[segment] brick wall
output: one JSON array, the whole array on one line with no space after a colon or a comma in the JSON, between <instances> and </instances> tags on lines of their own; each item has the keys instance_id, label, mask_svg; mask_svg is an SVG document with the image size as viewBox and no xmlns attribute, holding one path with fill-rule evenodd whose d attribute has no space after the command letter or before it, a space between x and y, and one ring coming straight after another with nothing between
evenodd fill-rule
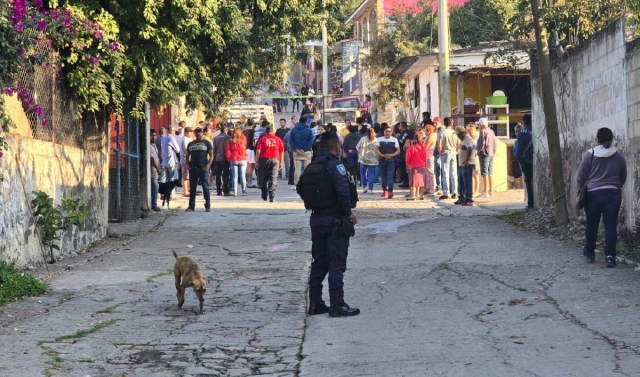
<instances>
[{"instance_id":1,"label":"brick wall","mask_svg":"<svg viewBox=\"0 0 640 377\"><path fill-rule=\"evenodd\" d=\"M633 160L635 159L631 141L640 126L640 52L628 51L627 40L628 31L625 27L625 20L621 19L595 35L588 41L569 51L561 58L552 63L554 88L563 157L566 188L571 209L575 215L576 172L584 153L590 148L594 146L597 129L606 126L613 130L618 148L628 158L630 177L634 168ZM534 165L535 175L535 196L537 204L552 204L552 199L548 149L544 124L545 116L542 110L542 99L536 62L532 66L532 101L535 159ZM638 197L634 182L629 182L624 189L624 202L620 220L630 225L636 211Z\"/></svg>"}]
</instances>

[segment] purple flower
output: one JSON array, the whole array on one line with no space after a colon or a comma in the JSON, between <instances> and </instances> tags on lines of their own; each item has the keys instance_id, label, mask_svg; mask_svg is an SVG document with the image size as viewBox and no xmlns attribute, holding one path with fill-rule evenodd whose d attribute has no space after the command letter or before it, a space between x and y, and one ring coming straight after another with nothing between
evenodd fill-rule
<instances>
[{"instance_id":1,"label":"purple flower","mask_svg":"<svg viewBox=\"0 0 640 377\"><path fill-rule=\"evenodd\" d=\"M25 52L24 49L21 48L17 50L16 55L19 57L23 57Z\"/></svg>"},{"instance_id":2,"label":"purple flower","mask_svg":"<svg viewBox=\"0 0 640 377\"><path fill-rule=\"evenodd\" d=\"M21 32L24 28L24 24L23 26L22 22L16 22L14 26L14 31L19 32Z\"/></svg>"},{"instance_id":3,"label":"purple flower","mask_svg":"<svg viewBox=\"0 0 640 377\"><path fill-rule=\"evenodd\" d=\"M97 67L100 61L100 57L96 56L97 57L92 57L91 60L91 66L93 67Z\"/></svg>"},{"instance_id":4,"label":"purple flower","mask_svg":"<svg viewBox=\"0 0 640 377\"><path fill-rule=\"evenodd\" d=\"M118 43L119 42L114 41L112 43L111 41L110 47L112 51L119 51L120 47Z\"/></svg>"},{"instance_id":5,"label":"purple flower","mask_svg":"<svg viewBox=\"0 0 640 377\"><path fill-rule=\"evenodd\" d=\"M3 152L4 151L0 150L0 158L3 157Z\"/></svg>"},{"instance_id":6,"label":"purple flower","mask_svg":"<svg viewBox=\"0 0 640 377\"><path fill-rule=\"evenodd\" d=\"M43 127L47 127L48 123L49 125L49 120L47 119L42 119L42 125Z\"/></svg>"},{"instance_id":7,"label":"purple flower","mask_svg":"<svg viewBox=\"0 0 640 377\"><path fill-rule=\"evenodd\" d=\"M39 105L35 105L32 110L37 116L41 118L43 115L43 110L41 106Z\"/></svg>"},{"instance_id":8,"label":"purple flower","mask_svg":"<svg viewBox=\"0 0 640 377\"><path fill-rule=\"evenodd\" d=\"M14 93L12 89L10 88L5 88L4 90L5 94L11 97Z\"/></svg>"},{"instance_id":9,"label":"purple flower","mask_svg":"<svg viewBox=\"0 0 640 377\"><path fill-rule=\"evenodd\" d=\"M66 7L63 11L63 13L66 17L70 17L71 13L69 9L67 8Z\"/></svg>"},{"instance_id":10,"label":"purple flower","mask_svg":"<svg viewBox=\"0 0 640 377\"><path fill-rule=\"evenodd\" d=\"M43 0L33 0L33 2L37 9L42 9L43 7Z\"/></svg>"},{"instance_id":11,"label":"purple flower","mask_svg":"<svg viewBox=\"0 0 640 377\"><path fill-rule=\"evenodd\" d=\"M69 17L67 17L63 19L60 22L60 24L63 26L67 26L71 25L71 18Z\"/></svg>"},{"instance_id":12,"label":"purple flower","mask_svg":"<svg viewBox=\"0 0 640 377\"><path fill-rule=\"evenodd\" d=\"M54 19L58 19L60 15L60 13L58 9L55 9L51 11L51 17Z\"/></svg>"},{"instance_id":13,"label":"purple flower","mask_svg":"<svg viewBox=\"0 0 640 377\"><path fill-rule=\"evenodd\" d=\"M46 21L42 20L40 21L38 21L36 28L39 31L43 31L47 28L47 24Z\"/></svg>"},{"instance_id":14,"label":"purple flower","mask_svg":"<svg viewBox=\"0 0 640 377\"><path fill-rule=\"evenodd\" d=\"M13 11L12 20L16 25L19 24L27 12L27 0L13 0Z\"/></svg>"},{"instance_id":15,"label":"purple flower","mask_svg":"<svg viewBox=\"0 0 640 377\"><path fill-rule=\"evenodd\" d=\"M102 39L103 38L103 34L100 32L95 32L94 34L94 38L98 39Z\"/></svg>"},{"instance_id":16,"label":"purple flower","mask_svg":"<svg viewBox=\"0 0 640 377\"><path fill-rule=\"evenodd\" d=\"M18 92L18 99L22 101L26 100L30 97L29 93L27 89L23 87L24 88L20 88Z\"/></svg>"}]
</instances>

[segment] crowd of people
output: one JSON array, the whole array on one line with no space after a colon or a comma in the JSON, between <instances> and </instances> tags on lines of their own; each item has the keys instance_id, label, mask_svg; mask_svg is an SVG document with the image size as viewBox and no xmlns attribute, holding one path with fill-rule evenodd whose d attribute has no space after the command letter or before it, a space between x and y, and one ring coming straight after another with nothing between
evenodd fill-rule
<instances>
[{"instance_id":1,"label":"crowd of people","mask_svg":"<svg viewBox=\"0 0 640 377\"><path fill-rule=\"evenodd\" d=\"M275 201L278 178L284 177L293 190L306 166L318 156L320 138L323 133L332 132L338 135L341 146L341 158L347 170L358 180L364 194L375 194L374 185L381 184L380 198L394 199L394 186L410 189L405 200L424 200L425 195L435 196L441 200L452 199L459 205L472 206L476 197L489 197L493 196L493 157L496 151L496 136L484 117L474 123L455 127L453 118L431 118L429 113L423 113L422 122L413 130L404 121L393 126L385 123L367 123L367 118L359 117L354 124L347 120L343 131L330 123L324 124L319 120L313 120L313 114L304 114L300 118L293 116L289 119L279 119L277 127L269 123L264 116L258 121L242 116L236 124L221 122L215 128L203 121L195 128L185 126L185 122L162 129L157 137L152 130L151 160L153 196L152 208L158 212L157 197L158 182L178 181L183 188L184 195L194 197L188 209L192 210L199 183L205 198L205 207L209 209L209 184L213 185L218 196L247 195L247 188L261 188L263 200Z\"/></svg>"}]
</instances>

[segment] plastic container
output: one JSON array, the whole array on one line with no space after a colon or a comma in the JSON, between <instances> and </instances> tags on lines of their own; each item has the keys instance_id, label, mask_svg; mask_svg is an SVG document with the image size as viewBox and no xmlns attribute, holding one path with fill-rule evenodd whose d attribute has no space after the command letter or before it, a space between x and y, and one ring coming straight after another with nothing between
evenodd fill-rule
<instances>
[{"instance_id":1,"label":"plastic container","mask_svg":"<svg viewBox=\"0 0 640 377\"><path fill-rule=\"evenodd\" d=\"M489 105L503 105L507 104L507 97L505 96L488 96L490 97L486 97L486 103Z\"/></svg>"}]
</instances>

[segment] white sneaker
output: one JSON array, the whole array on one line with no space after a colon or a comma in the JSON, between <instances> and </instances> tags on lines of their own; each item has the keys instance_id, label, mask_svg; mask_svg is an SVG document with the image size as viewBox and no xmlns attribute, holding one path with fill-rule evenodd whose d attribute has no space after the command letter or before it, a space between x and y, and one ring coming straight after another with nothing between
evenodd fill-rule
<instances>
[{"instance_id":1,"label":"white sneaker","mask_svg":"<svg viewBox=\"0 0 640 377\"><path fill-rule=\"evenodd\" d=\"M485 193L481 193L481 194L476 197L478 198L488 198L488 195Z\"/></svg>"},{"instance_id":2,"label":"white sneaker","mask_svg":"<svg viewBox=\"0 0 640 377\"><path fill-rule=\"evenodd\" d=\"M368 192L368 190L369 189L365 188L362 193L365 194L369 193Z\"/></svg>"},{"instance_id":3,"label":"white sneaker","mask_svg":"<svg viewBox=\"0 0 640 377\"><path fill-rule=\"evenodd\" d=\"M493 192L489 192L488 194L487 192L488 197L490 197L494 196L494 193Z\"/></svg>"},{"instance_id":4,"label":"white sneaker","mask_svg":"<svg viewBox=\"0 0 640 377\"><path fill-rule=\"evenodd\" d=\"M292 187L291 185L291 190L296 190L296 186L294 184Z\"/></svg>"}]
</instances>

